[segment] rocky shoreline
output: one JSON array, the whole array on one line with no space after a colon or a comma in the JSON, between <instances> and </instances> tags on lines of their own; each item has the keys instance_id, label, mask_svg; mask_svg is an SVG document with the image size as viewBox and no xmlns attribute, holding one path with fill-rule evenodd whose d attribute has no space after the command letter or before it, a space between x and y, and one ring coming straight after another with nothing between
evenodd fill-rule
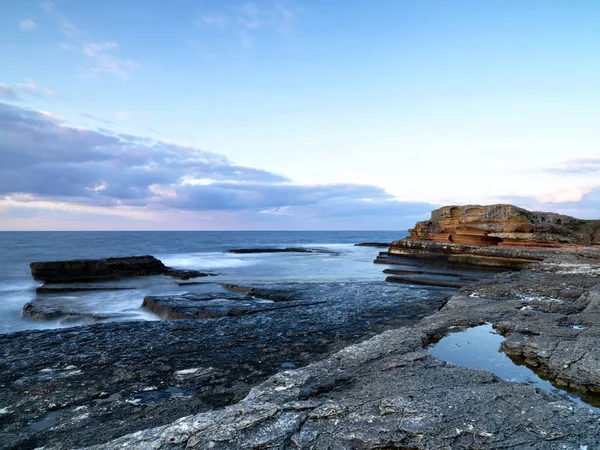
<instances>
[{"instance_id":1,"label":"rocky shoreline","mask_svg":"<svg viewBox=\"0 0 600 450\"><path fill-rule=\"evenodd\" d=\"M363 448L448 449L478 448L587 449L600 447L600 415L585 406L527 384L504 381L491 372L458 366L434 357L427 348L444 336L487 323L505 338L499 348L517 364L525 365L559 389L573 392L590 405L600 406L600 258L596 224L550 213L533 213L506 205L446 207L432 213L432 220L417 225L409 238L395 242L374 261L389 266L385 271L408 285L430 284L427 298L393 306L382 297L395 295L384 283L375 285L383 300L370 306L351 296L338 304L307 297L306 293L233 285L221 285L228 298L216 305L208 294L148 298L146 307L171 320L141 323L108 323L76 328L0 335L0 424L5 432L0 438L0 447L57 449L87 447L97 449L270 448L359 449Z\"/></svg>"},{"instance_id":2,"label":"rocky shoreline","mask_svg":"<svg viewBox=\"0 0 600 450\"><path fill-rule=\"evenodd\" d=\"M600 334L600 261L587 259L566 252L552 256L529 270L504 274L493 280L470 285L457 292L443 308L415 325L386 332L360 344L347 347L326 359L303 368L279 373L252 389L244 399L235 405L180 419L172 424L122 437L93 449L136 448L329 448L562 448L567 449L598 448L600 444L600 416L586 408L531 386L503 381L488 371L479 371L446 363L432 356L427 350L428 345L445 334L489 322L507 338L501 346L509 355L530 366L557 385L594 393L600 386L600 350L597 345ZM581 324L584 328L573 328L567 324Z\"/></svg>"}]
</instances>

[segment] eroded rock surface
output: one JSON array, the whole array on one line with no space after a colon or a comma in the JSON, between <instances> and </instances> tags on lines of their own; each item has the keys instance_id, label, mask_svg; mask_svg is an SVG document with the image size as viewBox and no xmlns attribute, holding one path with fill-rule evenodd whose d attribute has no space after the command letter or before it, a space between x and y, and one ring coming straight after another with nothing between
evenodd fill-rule
<instances>
[{"instance_id":1,"label":"eroded rock surface","mask_svg":"<svg viewBox=\"0 0 600 450\"><path fill-rule=\"evenodd\" d=\"M508 204L497 204L495 205L480 205L446 206L433 211L430 220L417 223L414 229L409 230L411 238L473 245L526 246L542 247L565 243L589 244L598 243L596 229L590 222L559 214L547 212L533 212Z\"/></svg>"},{"instance_id":2,"label":"eroded rock surface","mask_svg":"<svg viewBox=\"0 0 600 450\"><path fill-rule=\"evenodd\" d=\"M31 449L44 446L67 449L106 442L132 432L168 424L182 417L213 410L241 401L254 386L281 370L308 365L352 343L359 342L387 329L411 324L440 308L453 291L445 289L427 289L387 284L380 282L317 283L299 284L288 294L298 298L326 300L324 303L285 308L300 302L264 302L265 307L281 306L285 307L253 314L200 320L107 323L68 329L19 332L0 336L0 449ZM245 293L233 293L223 290L219 295L257 304L265 300L249 298ZM286 294L283 285L273 290Z\"/></svg>"},{"instance_id":3,"label":"eroded rock surface","mask_svg":"<svg viewBox=\"0 0 600 450\"><path fill-rule=\"evenodd\" d=\"M600 349L592 344L598 342L599 316L600 262L566 253L558 256L549 255L546 261L521 272L498 274L494 280L485 280L465 287L456 293L440 311L425 318L415 326L386 332L358 345L351 346L324 360L300 369L279 373L255 388L238 404L178 420L170 425L136 433L94 448L98 450L111 448L378 448L451 449L493 448L570 449L600 447L600 417L589 409L531 386L502 381L489 372L460 367L438 360L426 350L427 344L447 333L488 322L507 337L501 348L511 355L524 354L530 360L520 360L557 384L592 391L600 386Z\"/></svg>"}]
</instances>

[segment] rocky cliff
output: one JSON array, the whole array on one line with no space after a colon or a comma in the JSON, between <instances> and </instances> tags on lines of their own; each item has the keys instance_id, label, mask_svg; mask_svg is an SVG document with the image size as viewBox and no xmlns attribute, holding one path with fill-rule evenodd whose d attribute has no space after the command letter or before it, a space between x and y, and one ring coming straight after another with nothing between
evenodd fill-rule
<instances>
[{"instance_id":1,"label":"rocky cliff","mask_svg":"<svg viewBox=\"0 0 600 450\"><path fill-rule=\"evenodd\" d=\"M446 206L433 211L429 220L417 223L414 228L409 230L411 236L392 243L388 251L388 255L447 261L458 264L469 264L516 269L520 269L532 263L545 259L549 252L563 250L579 252L584 248L590 258L600 254L597 250L600 243L600 220L583 220L568 216L547 212L532 212L512 205L497 204L495 205L480 205Z\"/></svg>"},{"instance_id":2,"label":"rocky cliff","mask_svg":"<svg viewBox=\"0 0 600 450\"><path fill-rule=\"evenodd\" d=\"M591 222L564 215L547 212L532 212L512 205L498 204L494 205L484 205L445 206L433 211L430 220L418 222L414 228L409 230L411 238L470 245L535 247L558 246L562 244L590 244L594 241L599 242L597 230L590 235L587 225Z\"/></svg>"}]
</instances>

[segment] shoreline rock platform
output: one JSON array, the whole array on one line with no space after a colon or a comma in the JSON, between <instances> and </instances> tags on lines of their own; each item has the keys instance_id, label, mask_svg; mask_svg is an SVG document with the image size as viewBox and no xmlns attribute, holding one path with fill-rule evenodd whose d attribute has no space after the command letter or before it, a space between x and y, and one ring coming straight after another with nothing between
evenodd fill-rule
<instances>
[{"instance_id":1,"label":"shoreline rock platform","mask_svg":"<svg viewBox=\"0 0 600 450\"><path fill-rule=\"evenodd\" d=\"M535 387L503 380L490 372L457 366L434 357L427 347L449 333L488 323L505 338L499 348L518 364L524 364L558 388L582 393L580 398L592 404L600 401L600 262L596 223L548 213L534 213L507 205L445 207L432 213L432 219L411 230L411 237L393 243L375 262L389 265L389 270L413 272L414 277L478 277L459 289L437 287L427 292L439 294L429 301L404 303L381 325L387 332L365 324L367 310L355 299L338 307L354 325L341 328L333 322L324 328L327 318L317 305L235 317L141 323L101 324L70 329L0 335L0 423L4 431L0 445L7 448L173 449L290 448L365 449L369 448L442 449L502 448L567 449L600 448L600 415L581 405ZM241 302L253 301L240 290ZM397 286L378 284L382 292ZM404 308L415 308L410 318ZM308 298L300 293L292 293L293 297Z\"/></svg>"}]
</instances>

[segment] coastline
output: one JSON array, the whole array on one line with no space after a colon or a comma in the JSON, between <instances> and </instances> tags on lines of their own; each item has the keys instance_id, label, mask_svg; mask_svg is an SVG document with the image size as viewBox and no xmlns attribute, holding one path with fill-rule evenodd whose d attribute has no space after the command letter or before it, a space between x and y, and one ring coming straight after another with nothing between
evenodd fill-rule
<instances>
[{"instance_id":1,"label":"coastline","mask_svg":"<svg viewBox=\"0 0 600 450\"><path fill-rule=\"evenodd\" d=\"M384 332L360 344L347 347L330 357L302 368L278 373L256 387L240 402L222 409L180 419L170 425L143 431L92 448L96 450L119 448L282 448L378 448L387 447L418 448L597 448L600 444L600 416L586 408L531 386L501 380L491 373L445 363L427 352L427 345L444 334L488 322L508 335L503 346L514 354L524 355L531 362L548 368L547 373L557 384L596 389L600 386L600 351L595 344L600 336L597 308L600 304L600 261L560 252L533 267L520 272L509 272L492 280L470 285L455 293L445 306L416 325ZM583 310L569 314L548 311L537 314L521 308L524 302L536 304L536 300L552 298L565 307L587 304ZM575 318L590 324L586 330L559 330L558 316ZM566 346L559 349L558 340L566 340ZM551 315L549 320L540 320L540 316Z\"/></svg>"},{"instance_id":2,"label":"coastline","mask_svg":"<svg viewBox=\"0 0 600 450\"><path fill-rule=\"evenodd\" d=\"M491 372L454 365L434 356L428 347L448 335L485 324L504 337L499 349L517 364L524 364L559 389L580 392L581 400L600 406L600 352L596 345L600 337L600 259L596 258L598 246L566 245L489 247L467 243L424 241L413 237L395 242L373 262L394 266L386 271L412 287L370 280L368 302L347 282L328 286L336 301L312 302L292 290L273 290L275 285L218 285L236 305L236 311L251 298L276 300L281 307L270 306L255 314L228 313L209 320L170 320L151 322L114 322L59 330L31 331L0 335L1 369L0 422L7 431L0 442L7 448L34 449L97 448L523 448L593 448L600 445L600 415L583 404L574 403L558 391L547 392L531 385L502 380ZM151 298L160 308L171 308L165 317L186 318L195 315L212 296L200 293ZM480 232L462 228L460 239L482 239ZM312 292L318 297L328 295L324 284ZM433 285L426 289L416 286L416 280ZM398 298L400 292L413 297Z\"/></svg>"}]
</instances>

